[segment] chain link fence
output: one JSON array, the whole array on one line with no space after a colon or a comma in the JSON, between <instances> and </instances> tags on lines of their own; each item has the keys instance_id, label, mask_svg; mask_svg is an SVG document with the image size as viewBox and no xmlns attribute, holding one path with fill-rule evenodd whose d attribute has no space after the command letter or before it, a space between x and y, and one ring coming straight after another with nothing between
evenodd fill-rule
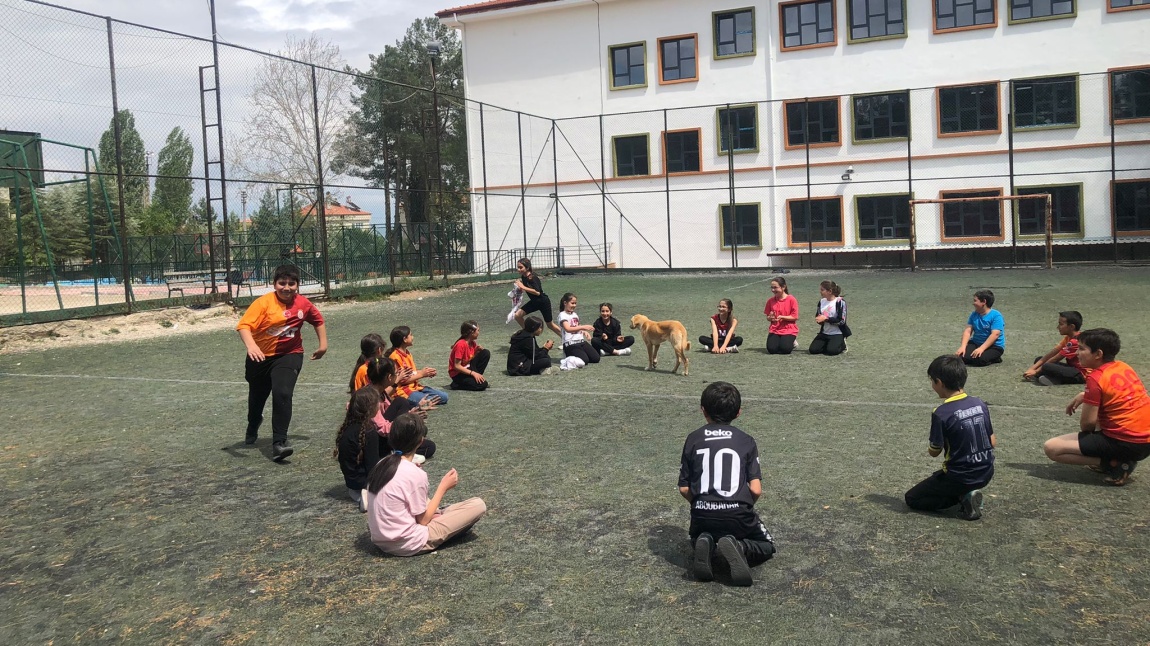
<instances>
[{"instance_id":1,"label":"chain link fence","mask_svg":"<svg viewBox=\"0 0 1150 646\"><path fill-rule=\"evenodd\" d=\"M464 100L461 86L442 83L433 58L425 83L406 84L347 69L319 41L295 41L277 55L35 2L0 0L0 22L12 39L0 66L9 81L0 99L0 261L0 325L259 295L275 265L289 261L301 267L305 292L324 296L459 281L511 271L519 257L530 257L537 268L722 269L779 267L950 266L1143 261L1150 243L1150 67L839 96L798 98L556 119ZM910 200L944 200L1049 193L1052 251L1047 252L1043 200L971 200L919 204L912 219Z\"/></svg>"}]
</instances>

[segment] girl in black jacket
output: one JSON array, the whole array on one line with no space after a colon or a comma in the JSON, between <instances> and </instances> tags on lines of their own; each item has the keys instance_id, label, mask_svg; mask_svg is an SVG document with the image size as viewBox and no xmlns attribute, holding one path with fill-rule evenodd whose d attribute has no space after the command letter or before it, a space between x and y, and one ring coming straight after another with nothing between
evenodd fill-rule
<instances>
[{"instance_id":1,"label":"girl in black jacket","mask_svg":"<svg viewBox=\"0 0 1150 646\"><path fill-rule=\"evenodd\" d=\"M547 352L553 347L553 343L550 339L540 347L537 342L537 337L542 333L543 323L538 317L531 316L524 319L524 328L513 335L510 340L511 346L508 354L507 365L507 371L510 376L524 376L550 373L551 360Z\"/></svg>"},{"instance_id":2,"label":"girl in black jacket","mask_svg":"<svg viewBox=\"0 0 1150 646\"><path fill-rule=\"evenodd\" d=\"M609 303L603 303L599 305L600 317L593 323L594 331L591 342L594 348L603 356L613 355L620 356L625 356L631 353L630 347L634 344L634 336L622 336L620 322L613 317L613 306Z\"/></svg>"}]
</instances>

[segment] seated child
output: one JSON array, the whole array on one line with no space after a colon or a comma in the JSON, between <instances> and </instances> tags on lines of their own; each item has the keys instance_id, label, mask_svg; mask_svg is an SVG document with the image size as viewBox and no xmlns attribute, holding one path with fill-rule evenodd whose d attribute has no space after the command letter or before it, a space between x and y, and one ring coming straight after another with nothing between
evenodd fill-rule
<instances>
[{"instance_id":1,"label":"seated child","mask_svg":"<svg viewBox=\"0 0 1150 646\"><path fill-rule=\"evenodd\" d=\"M362 338L360 343L361 353L358 358L349 383L349 394L368 384L367 371L367 365L370 360L383 355L386 344L382 336L376 333L369 333Z\"/></svg>"},{"instance_id":2,"label":"seated child","mask_svg":"<svg viewBox=\"0 0 1150 646\"><path fill-rule=\"evenodd\" d=\"M710 336L700 336L699 341L704 351L718 354L737 353L744 340L735 333L738 323L737 319L733 315L733 302L729 299L724 298L719 301L717 313L710 318L711 332Z\"/></svg>"},{"instance_id":3,"label":"seated child","mask_svg":"<svg viewBox=\"0 0 1150 646\"><path fill-rule=\"evenodd\" d=\"M537 337L542 333L543 323L538 317L531 316L524 319L524 327L509 338L511 346L508 354L506 368L509 376L523 376L545 374L549 374L551 370L551 360L548 354L554 343L549 339L540 347L537 342Z\"/></svg>"},{"instance_id":4,"label":"seated child","mask_svg":"<svg viewBox=\"0 0 1150 646\"><path fill-rule=\"evenodd\" d=\"M968 318L956 356L960 356L966 365L978 367L987 366L993 363L1000 363L1005 347L1005 338L1004 319L1001 313L993 308L995 297L991 290L981 290L976 292L973 298L974 310Z\"/></svg>"},{"instance_id":5,"label":"seated child","mask_svg":"<svg viewBox=\"0 0 1150 646\"><path fill-rule=\"evenodd\" d=\"M408 349L414 344L414 339L411 329L406 326L398 326L393 328L389 336L392 347L384 354L397 364L397 373L401 372L409 376L399 379L397 390L399 394L417 403L425 397L435 397L440 405L448 404L449 395L445 392L422 384L418 380L437 376L437 370L432 367L417 369L413 358Z\"/></svg>"},{"instance_id":6,"label":"seated child","mask_svg":"<svg viewBox=\"0 0 1150 646\"><path fill-rule=\"evenodd\" d=\"M426 397L416 403L396 393L397 375L394 362L385 357L377 357L366 363L369 385L376 393L379 400L379 407L373 419L378 434L385 438L389 434L392 422L404 413L414 414L426 420L429 411L434 410L437 404L435 397ZM417 451L417 464L433 457L436 449L435 443L431 439L426 439ZM382 449L386 450L386 440Z\"/></svg>"},{"instance_id":7,"label":"seated child","mask_svg":"<svg viewBox=\"0 0 1150 646\"><path fill-rule=\"evenodd\" d=\"M1057 329L1064 336L1055 347L1043 356L1036 358L1034 364L1022 375L1025 380L1034 380L1038 385L1049 386L1067 384L1084 384L1088 370L1082 367L1077 358L1078 338L1082 323L1082 315L1076 311L1065 311L1059 313ZM1064 362L1056 359L1061 358Z\"/></svg>"},{"instance_id":8,"label":"seated child","mask_svg":"<svg viewBox=\"0 0 1150 646\"><path fill-rule=\"evenodd\" d=\"M479 498L472 498L438 510L444 495L458 484L458 475L455 469L449 470L441 480L433 496L428 497L428 478L426 472L414 463L417 449L424 440L426 429L422 418L405 413L394 421L388 441L392 451L375 466L368 477L366 503L369 510L368 521L372 542L385 552L397 556L410 556L434 551L448 540L469 530L486 512L485 502Z\"/></svg>"},{"instance_id":9,"label":"seated child","mask_svg":"<svg viewBox=\"0 0 1150 646\"><path fill-rule=\"evenodd\" d=\"M449 368L448 372L452 382L450 387L454 390L482 391L487 389L489 384L484 376L485 371L490 360L490 351L477 344L479 333L479 324L473 320L462 322L460 330L460 336L453 346L449 356Z\"/></svg>"},{"instance_id":10,"label":"seated child","mask_svg":"<svg viewBox=\"0 0 1150 646\"><path fill-rule=\"evenodd\" d=\"M1125 485L1138 462L1150 456L1150 396L1136 372L1129 365L1115 359L1120 349L1120 338L1111 329L1099 328L1081 332L1078 338L1079 344L1078 357L1082 366L1091 371L1086 378L1086 389L1071 401L1066 410L1069 416L1081 407L1080 432L1055 437L1044 443L1044 451L1051 460L1062 463L1086 465L1107 474L1106 483L1117 486Z\"/></svg>"},{"instance_id":11,"label":"seated child","mask_svg":"<svg viewBox=\"0 0 1150 646\"><path fill-rule=\"evenodd\" d=\"M633 336L623 336L620 322L613 317L613 306L609 303L601 303L599 307L600 317L596 319L593 325L593 337L591 342L594 349L598 351L601 356L625 356L631 354L631 348L635 340Z\"/></svg>"},{"instance_id":12,"label":"seated child","mask_svg":"<svg viewBox=\"0 0 1150 646\"><path fill-rule=\"evenodd\" d=\"M344 477L349 497L359 505L361 512L365 512L366 508L361 493L366 486L367 476L371 469L379 460L381 438L374 420L382 403L374 388L367 386L354 392L349 402L343 422L337 431L335 448L332 455L338 462Z\"/></svg>"},{"instance_id":13,"label":"seated child","mask_svg":"<svg viewBox=\"0 0 1150 646\"><path fill-rule=\"evenodd\" d=\"M776 551L773 540L753 508L762 492L759 454L755 439L730 423L741 413L741 395L736 387L727 382L713 382L704 389L701 398L701 407L706 425L692 432L685 441L678 484L680 493L691 503L690 538L694 547L692 568L696 578L705 582L713 579L712 558L728 569L732 585L747 586L752 584L750 567L770 559Z\"/></svg>"},{"instance_id":14,"label":"seated child","mask_svg":"<svg viewBox=\"0 0 1150 646\"><path fill-rule=\"evenodd\" d=\"M928 453L932 458L944 453L943 467L905 493L905 503L912 509L922 511L938 511L960 505L960 517L966 520L978 520L982 514L982 490L990 481L994 472L994 450L996 440L986 404L977 397L969 396L963 390L967 377L966 366L957 355L943 355L932 361L927 371L933 391L945 401L932 412Z\"/></svg>"}]
</instances>

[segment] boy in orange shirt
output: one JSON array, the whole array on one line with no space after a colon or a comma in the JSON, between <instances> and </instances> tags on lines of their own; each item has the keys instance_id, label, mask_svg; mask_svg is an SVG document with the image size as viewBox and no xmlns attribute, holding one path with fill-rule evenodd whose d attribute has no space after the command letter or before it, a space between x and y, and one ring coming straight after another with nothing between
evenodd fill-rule
<instances>
[{"instance_id":1,"label":"boy in orange shirt","mask_svg":"<svg viewBox=\"0 0 1150 646\"><path fill-rule=\"evenodd\" d=\"M1079 336L1078 360L1083 367L1092 370L1086 378L1086 391L1077 395L1065 409L1069 416L1081 407L1080 432L1052 438L1044 444L1044 452L1053 461L1070 464L1080 464L1108 474L1106 483L1118 486L1126 484L1137 463L1150 455L1150 396L1136 372L1129 365L1114 359L1120 350L1120 338L1110 329L1098 328L1084 331Z\"/></svg>"},{"instance_id":2,"label":"boy in orange shirt","mask_svg":"<svg viewBox=\"0 0 1150 646\"><path fill-rule=\"evenodd\" d=\"M312 361L320 359L327 352L327 339L324 319L318 310L309 300L298 293L300 272L294 265L280 265L273 273L274 291L258 298L250 305L236 328L246 348L245 379L249 384L248 417L245 444L254 444L263 418L263 409L270 394L272 398L273 459L278 462L294 453L287 440L287 432L291 419L294 388L303 363L303 346L300 332L305 321L315 328L319 346L311 356Z\"/></svg>"}]
</instances>

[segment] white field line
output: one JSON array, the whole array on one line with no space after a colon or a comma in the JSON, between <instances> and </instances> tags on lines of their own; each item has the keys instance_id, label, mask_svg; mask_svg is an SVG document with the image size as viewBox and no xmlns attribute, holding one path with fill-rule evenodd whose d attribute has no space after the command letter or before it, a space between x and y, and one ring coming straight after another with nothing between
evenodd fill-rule
<instances>
[{"instance_id":1,"label":"white field line","mask_svg":"<svg viewBox=\"0 0 1150 646\"><path fill-rule=\"evenodd\" d=\"M0 377L38 379L86 379L114 381L203 385L244 386L246 381L197 380L189 379L63 374L36 374L0 372ZM812 398L789 398L763 397L751 395L742 397L743 401L773 403L789 403L842 406L914 408L935 408L938 403L916 402L862 401ZM581 391L566 389L533 389L535 393L561 395L580 395L590 397L612 397L634 399L698 401L699 395L689 395L650 393L615 393L603 391ZM1004 405L990 403L991 407L996 409L1043 412L1062 412L1065 408ZM297 387L312 387L341 390L347 389L347 384L316 383L300 383ZM521 392L521 389L489 388L489 392Z\"/></svg>"}]
</instances>

